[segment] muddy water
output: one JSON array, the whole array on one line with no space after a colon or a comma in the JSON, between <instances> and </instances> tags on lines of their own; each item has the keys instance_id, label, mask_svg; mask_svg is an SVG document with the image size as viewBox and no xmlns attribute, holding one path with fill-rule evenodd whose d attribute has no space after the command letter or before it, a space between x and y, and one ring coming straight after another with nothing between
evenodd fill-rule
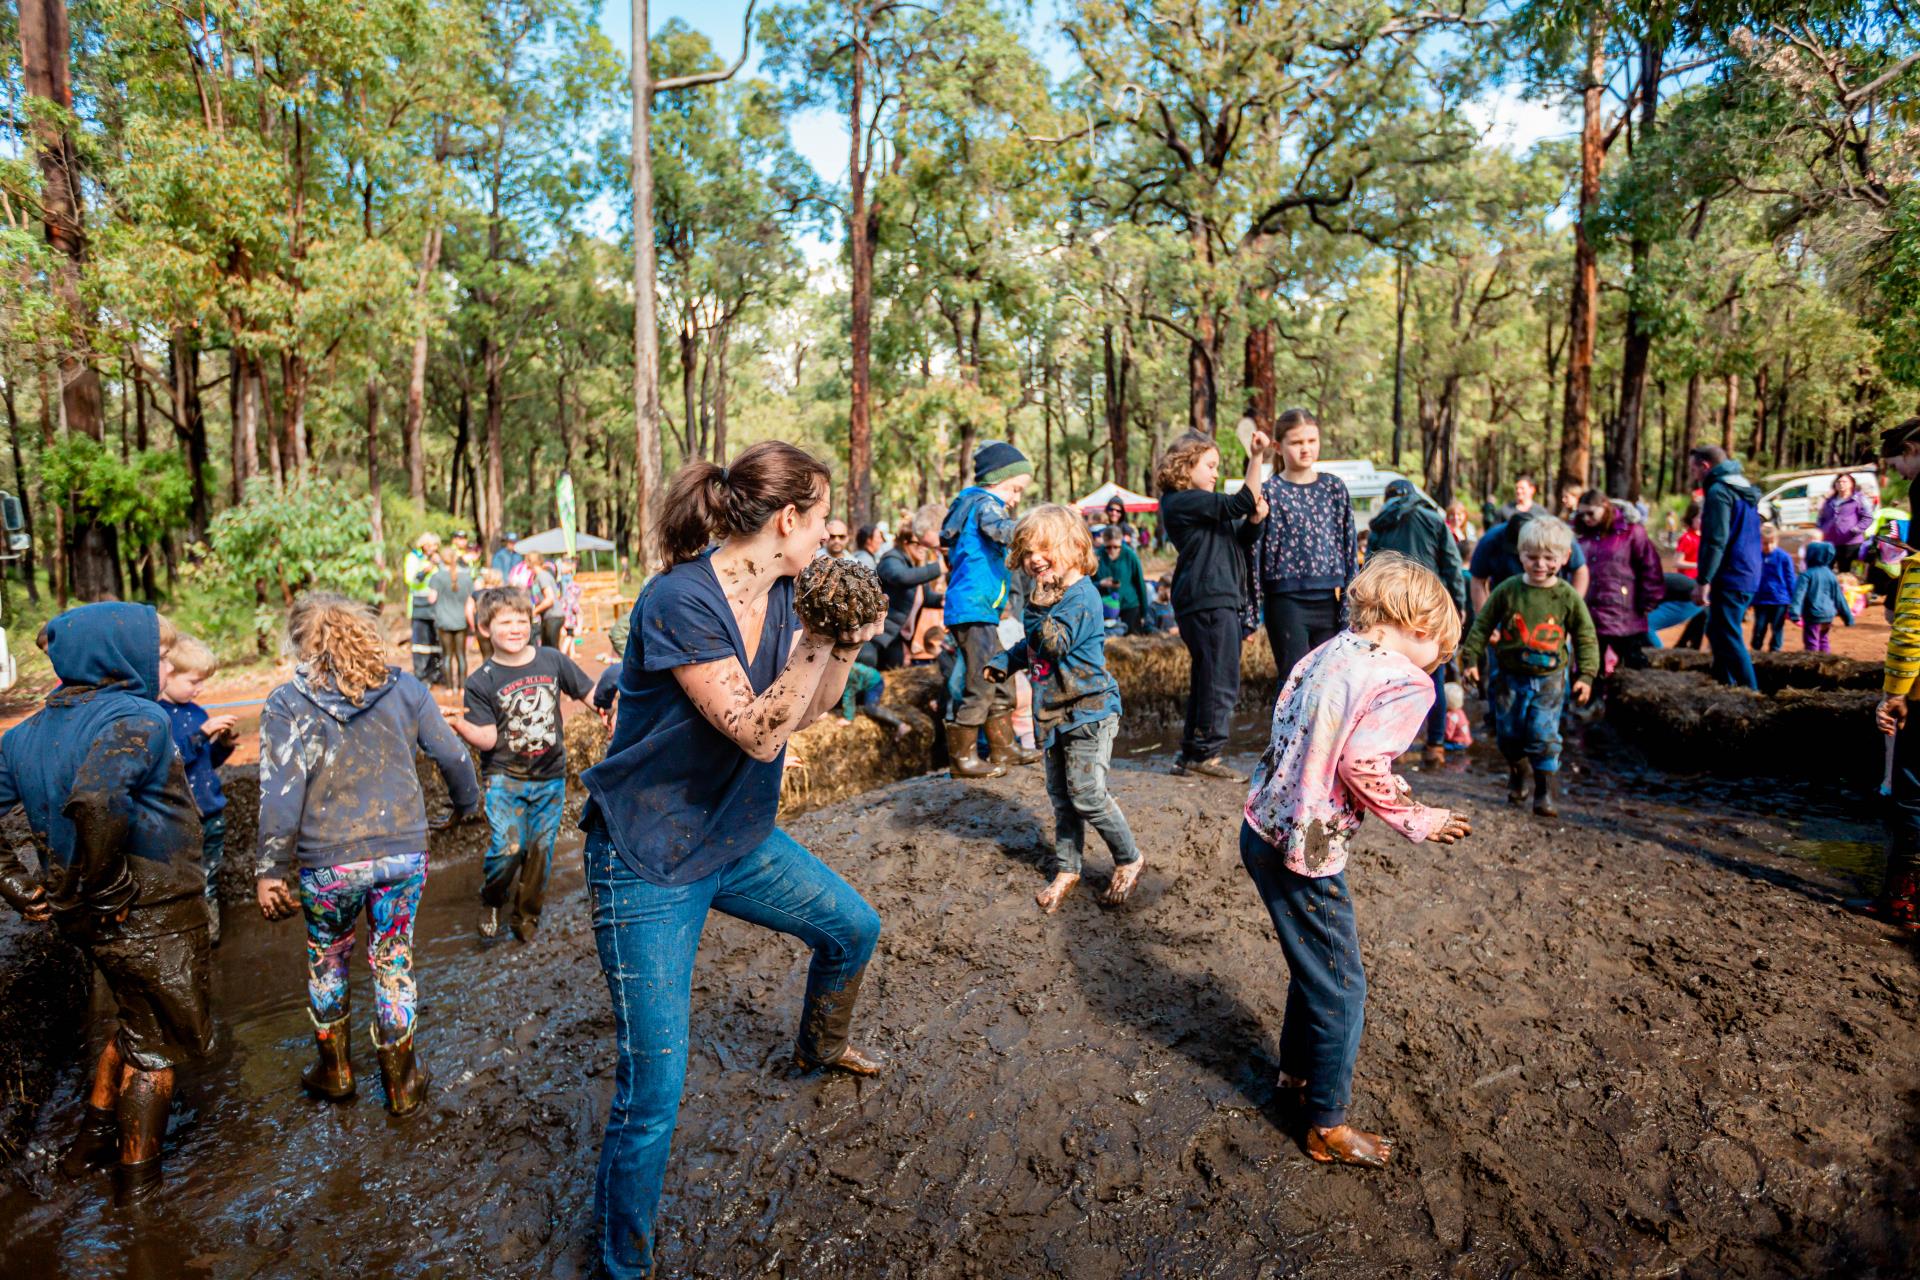
<instances>
[{"instance_id":1,"label":"muddy water","mask_svg":"<svg viewBox=\"0 0 1920 1280\"><path fill-rule=\"evenodd\" d=\"M1476 835L1459 847L1410 846L1370 827L1351 870L1371 986L1354 1115L1401 1138L1395 1169L1376 1176L1312 1165L1273 1082L1285 967L1234 850L1241 788L1121 763L1112 782L1149 861L1136 901L1119 911L1095 904L1110 863L1092 838L1086 886L1049 919L1031 904L1052 822L1037 770L971 787L935 777L899 784L795 820L791 830L872 900L886 922L858 1029L893 1065L877 1082L794 1074L786 1062L804 981L804 954L792 941L718 917L708 924L696 973L689 1075L659 1227L662 1276L1115 1277L1790 1275L1910 1276L1920 1269L1920 970L1914 951L1841 907L1854 879L1789 846L1860 835L1770 789L1735 803L1700 783L1598 784L1576 777L1558 823L1508 810L1499 766L1479 752L1410 778L1421 796L1471 813ZM299 928L234 915L219 956L220 1058L187 1078L169 1147L169 1199L140 1215L107 1208L104 1180L67 1188L38 1159L0 1203L5 1273L54 1276L580 1276L589 1258L591 1184L612 1073L610 1021L571 845L561 853L545 929L534 945L480 947L471 934L477 863L436 866L421 915L422 1052L438 1079L426 1112L403 1125L385 1119L365 1038L369 985L356 973L358 1101L338 1108L303 1098L294 1081L309 1052ZM79 1105L77 1069L41 1119L43 1143L71 1133Z\"/></svg>"}]
</instances>

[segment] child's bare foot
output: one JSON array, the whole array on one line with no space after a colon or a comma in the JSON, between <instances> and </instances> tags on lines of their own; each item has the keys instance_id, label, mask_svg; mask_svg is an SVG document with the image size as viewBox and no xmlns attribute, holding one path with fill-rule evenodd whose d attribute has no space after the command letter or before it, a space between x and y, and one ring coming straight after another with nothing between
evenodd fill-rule
<instances>
[{"instance_id":1,"label":"child's bare foot","mask_svg":"<svg viewBox=\"0 0 1920 1280\"><path fill-rule=\"evenodd\" d=\"M1046 914L1053 914L1067 895L1078 882L1079 874L1063 873L1056 875L1050 884L1036 893L1035 898L1037 903Z\"/></svg>"},{"instance_id":2,"label":"child's bare foot","mask_svg":"<svg viewBox=\"0 0 1920 1280\"><path fill-rule=\"evenodd\" d=\"M1308 1155L1317 1162L1350 1164L1371 1168L1384 1168L1389 1163L1393 1149L1393 1140L1387 1136L1358 1130L1346 1123L1328 1128L1309 1128L1305 1145Z\"/></svg>"},{"instance_id":3,"label":"child's bare foot","mask_svg":"<svg viewBox=\"0 0 1920 1280\"><path fill-rule=\"evenodd\" d=\"M1117 865L1107 890L1103 896L1103 902L1108 905L1120 905L1126 900L1136 886L1144 867L1144 859L1137 859L1130 863Z\"/></svg>"}]
</instances>

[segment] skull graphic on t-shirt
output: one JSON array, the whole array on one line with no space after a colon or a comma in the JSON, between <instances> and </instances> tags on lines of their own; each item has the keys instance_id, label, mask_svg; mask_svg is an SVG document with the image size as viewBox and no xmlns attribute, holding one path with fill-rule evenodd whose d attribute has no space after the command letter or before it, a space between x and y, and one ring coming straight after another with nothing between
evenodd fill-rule
<instances>
[{"instance_id":1,"label":"skull graphic on t-shirt","mask_svg":"<svg viewBox=\"0 0 1920 1280\"><path fill-rule=\"evenodd\" d=\"M504 746L513 754L524 757L537 757L552 749L559 740L558 694L551 678L530 680L502 689L500 696L500 721L504 730Z\"/></svg>"}]
</instances>

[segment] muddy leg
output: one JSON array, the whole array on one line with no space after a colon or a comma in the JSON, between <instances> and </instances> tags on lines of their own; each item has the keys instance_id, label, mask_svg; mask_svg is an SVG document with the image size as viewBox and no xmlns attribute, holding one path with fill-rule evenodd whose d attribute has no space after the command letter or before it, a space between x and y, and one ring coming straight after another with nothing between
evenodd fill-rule
<instances>
[{"instance_id":1,"label":"muddy leg","mask_svg":"<svg viewBox=\"0 0 1920 1280\"><path fill-rule=\"evenodd\" d=\"M514 906L513 932L521 942L530 942L538 929L553 858L564 815L565 779L561 778L526 784L523 809L526 853L522 864Z\"/></svg>"},{"instance_id":2,"label":"muddy leg","mask_svg":"<svg viewBox=\"0 0 1920 1280\"><path fill-rule=\"evenodd\" d=\"M366 900L371 924L367 957L374 977L377 1041L388 1046L400 1043L410 1037L415 1017L417 986L413 970L412 931L427 872L426 853L382 858L375 863L375 883Z\"/></svg>"},{"instance_id":3,"label":"muddy leg","mask_svg":"<svg viewBox=\"0 0 1920 1280\"><path fill-rule=\"evenodd\" d=\"M1036 894L1036 902L1045 913L1054 914L1081 876L1086 824L1072 798L1067 736L1064 732L1056 735L1053 745L1044 750L1044 761L1047 790L1055 822L1055 835L1052 862L1053 879Z\"/></svg>"},{"instance_id":4,"label":"muddy leg","mask_svg":"<svg viewBox=\"0 0 1920 1280\"><path fill-rule=\"evenodd\" d=\"M123 1062L116 1039L110 1039L97 1060L85 1106L81 1130L62 1154L60 1166L64 1176L77 1180L91 1170L107 1168L115 1163L120 1145L120 1132L116 1109L123 1070Z\"/></svg>"},{"instance_id":5,"label":"muddy leg","mask_svg":"<svg viewBox=\"0 0 1920 1280\"><path fill-rule=\"evenodd\" d=\"M489 847L484 859L479 934L489 939L498 933L498 910L507 903L516 879L523 867L528 840L523 799L513 781L504 777L496 776L488 780L484 801L490 828Z\"/></svg>"},{"instance_id":6,"label":"muddy leg","mask_svg":"<svg viewBox=\"0 0 1920 1280\"><path fill-rule=\"evenodd\" d=\"M172 1068L144 1072L129 1065L124 1066L116 1110L120 1135L119 1162L114 1171L114 1191L116 1204L130 1204L148 1197L158 1184L161 1171L160 1151L165 1132L175 1080Z\"/></svg>"}]
</instances>

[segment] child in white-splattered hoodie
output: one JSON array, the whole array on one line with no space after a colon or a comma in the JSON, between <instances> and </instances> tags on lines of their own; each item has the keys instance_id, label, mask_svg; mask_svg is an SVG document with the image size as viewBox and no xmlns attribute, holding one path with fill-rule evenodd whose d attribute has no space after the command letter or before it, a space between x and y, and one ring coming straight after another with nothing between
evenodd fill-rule
<instances>
[{"instance_id":1,"label":"child in white-splattered hoodie","mask_svg":"<svg viewBox=\"0 0 1920 1280\"><path fill-rule=\"evenodd\" d=\"M1435 693L1430 672L1451 653L1459 639L1459 616L1446 588L1432 571L1400 555L1383 553L1371 558L1346 589L1349 628L1311 652L1297 665L1276 702L1270 745L1253 775L1241 835L1241 857L1270 913L1291 973L1280 1045L1281 1089L1297 1091L1304 1103L1308 1154L1317 1161L1384 1167L1392 1151L1391 1139L1355 1129L1345 1120L1363 1021L1366 988L1354 911L1344 875L1350 838L1369 810L1411 840L1451 844L1471 832L1464 816L1415 802L1405 781L1391 772L1393 759L1420 738Z\"/></svg>"}]
</instances>

